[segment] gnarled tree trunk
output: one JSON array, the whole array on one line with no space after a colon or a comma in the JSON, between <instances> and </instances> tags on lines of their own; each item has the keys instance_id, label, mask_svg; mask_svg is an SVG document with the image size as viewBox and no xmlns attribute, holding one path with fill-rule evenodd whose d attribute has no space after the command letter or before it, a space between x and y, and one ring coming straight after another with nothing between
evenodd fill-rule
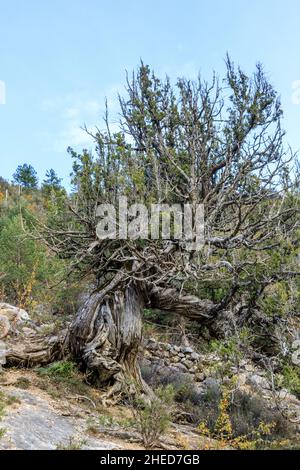
<instances>
[{"instance_id":1,"label":"gnarled tree trunk","mask_svg":"<svg viewBox=\"0 0 300 470\"><path fill-rule=\"evenodd\" d=\"M173 312L190 319L196 320L211 327L216 323L220 313L212 302L202 300L190 295L182 295L174 289L154 288L142 283L131 281L124 283L124 276L120 271L105 289L92 293L77 313L67 332L63 332L57 337L42 337L37 335L32 338L22 339L22 342L12 341L7 350L7 364L29 367L52 362L61 358L65 355L71 356L80 366L82 370L87 371L92 381L105 391L103 395L103 401L117 402L124 396L129 396L137 392L152 395L151 391L142 379L138 363L138 356L142 340L142 310L145 306Z\"/></svg>"},{"instance_id":2,"label":"gnarled tree trunk","mask_svg":"<svg viewBox=\"0 0 300 470\"><path fill-rule=\"evenodd\" d=\"M142 292L134 283L130 283L124 290L117 290L105 295L101 292L93 293L85 303L74 320L69 331L68 342L71 353L82 366L90 372L93 379L100 388L104 387L108 390L105 395L105 399L117 400L124 394L129 394L136 391L149 391L141 376L137 360L142 337L142 328L141 311L144 306L144 300Z\"/></svg>"},{"instance_id":3,"label":"gnarled tree trunk","mask_svg":"<svg viewBox=\"0 0 300 470\"><path fill-rule=\"evenodd\" d=\"M66 331L62 331L59 335L51 336L47 336L38 334L32 337L12 337L1 341L0 356L3 354L3 364L7 364L8 366L27 367L27 368L44 365L54 362L63 358L66 352L66 342L65 344Z\"/></svg>"}]
</instances>

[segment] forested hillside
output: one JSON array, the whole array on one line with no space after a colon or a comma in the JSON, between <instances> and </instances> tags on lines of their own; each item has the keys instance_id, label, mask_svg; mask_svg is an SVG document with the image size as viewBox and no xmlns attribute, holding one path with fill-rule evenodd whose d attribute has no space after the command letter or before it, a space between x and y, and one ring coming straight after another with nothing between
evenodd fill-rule
<instances>
[{"instance_id":1,"label":"forested hillside","mask_svg":"<svg viewBox=\"0 0 300 470\"><path fill-rule=\"evenodd\" d=\"M1 295L2 301L9 302L31 311L40 307L54 314L74 313L76 309L76 288L63 278L68 266L47 248L46 244L33 234L33 228L37 220L43 223L50 224L53 217L60 211L67 210L67 191L60 185L60 181L53 170L49 171L41 185L38 185L37 180L32 183L31 178L34 174L34 169L25 163L22 168L29 168L29 172L20 176L11 183L1 178L0 183L0 234L1 258L0 262L1 282Z\"/></svg>"}]
</instances>

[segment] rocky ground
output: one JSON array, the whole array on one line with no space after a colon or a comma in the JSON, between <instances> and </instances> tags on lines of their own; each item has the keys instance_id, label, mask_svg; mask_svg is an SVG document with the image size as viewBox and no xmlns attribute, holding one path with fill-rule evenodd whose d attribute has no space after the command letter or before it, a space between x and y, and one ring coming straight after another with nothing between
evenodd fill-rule
<instances>
[{"instance_id":1,"label":"rocky ground","mask_svg":"<svg viewBox=\"0 0 300 470\"><path fill-rule=\"evenodd\" d=\"M24 370L8 370L2 372L0 376L0 397L5 404L0 427L4 432L0 440L0 450L15 449L27 450L34 449L96 449L100 450L143 449L139 436L129 425L131 414L128 408L120 406L103 409L97 405L97 390L92 391L93 398L77 394L69 395L67 390L55 390L56 395L50 387L48 391L41 389L41 379L35 372ZM212 440L202 437L192 426L184 425L172 426L161 442L161 447L170 449L183 448L196 448Z\"/></svg>"},{"instance_id":2,"label":"rocky ground","mask_svg":"<svg viewBox=\"0 0 300 470\"><path fill-rule=\"evenodd\" d=\"M3 409L3 417L0 423L0 427L3 431L3 435L0 439L0 449L108 449L143 449L140 436L132 426L132 415L130 409L125 406L116 406L104 408L100 403L100 391L88 386L88 390L70 388L64 383L53 383L36 372L27 370L8 369L2 371L0 375L0 404ZM300 403L294 396L283 390L275 397L266 379L261 371L255 370L245 370L239 376L240 386L249 393L258 392L263 395L269 406L279 406L293 418L296 436L300 410ZM202 436L196 426L185 424L173 423L161 440L160 447L168 449L187 449L218 448L218 442ZM211 384L214 379L207 377L203 381L198 383L200 390Z\"/></svg>"},{"instance_id":3,"label":"rocky ground","mask_svg":"<svg viewBox=\"0 0 300 470\"><path fill-rule=\"evenodd\" d=\"M106 407L101 404L101 391L87 384L86 378L76 371L66 376L54 375L35 369L3 368L0 372L0 449L143 449L141 436L136 429L132 411L129 406L120 406ZM179 396L184 391L186 401L190 400L193 408L187 408L183 402L179 403L176 418L168 430L160 440L159 448L174 449L195 449L218 448L219 442L203 435L198 426L200 418L197 414L197 408L208 391L222 387L229 381L229 377L235 377L234 388L250 397L258 397L264 407L284 419L288 426L289 435L293 442L300 445L300 401L286 389L275 384L272 371L246 359L239 360L237 364L228 364L215 353L199 353L189 346L179 346L151 338L146 340L141 351L141 367L144 378L154 388L160 384L170 384L180 387ZM47 333L55 327L48 324L37 326L31 321L31 325L19 324L17 332L12 332L2 343L1 361L5 368L5 355L12 342L22 347L37 333Z\"/></svg>"},{"instance_id":4,"label":"rocky ground","mask_svg":"<svg viewBox=\"0 0 300 470\"><path fill-rule=\"evenodd\" d=\"M295 434L300 433L300 400L286 389L276 387L271 369L263 368L247 359L240 360L237 365L230 365L227 371L224 365L224 360L214 353L200 354L194 351L192 347L178 346L172 344L156 341L152 337L145 343L145 350L143 354L142 364L144 368L151 368L152 374L155 373L159 376L167 376L171 374L180 374L190 378L196 385L198 391L204 393L210 383L219 386L227 380L229 375L235 376L235 388L252 396L258 396L265 400L267 406L271 409L278 410L283 416L289 420ZM223 368L223 377L220 379L220 372ZM219 369L219 373L215 372Z\"/></svg>"}]
</instances>

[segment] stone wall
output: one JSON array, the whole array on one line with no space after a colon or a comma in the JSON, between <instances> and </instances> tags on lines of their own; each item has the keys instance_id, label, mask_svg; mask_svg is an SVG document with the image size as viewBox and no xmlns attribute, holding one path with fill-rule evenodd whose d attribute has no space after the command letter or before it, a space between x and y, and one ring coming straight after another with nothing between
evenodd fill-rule
<instances>
[{"instance_id":1,"label":"stone wall","mask_svg":"<svg viewBox=\"0 0 300 470\"><path fill-rule=\"evenodd\" d=\"M174 373L189 374L197 385L197 389L199 393L203 393L210 386L219 387L222 383L221 378L216 376L213 370L216 365L222 365L222 359L214 353L199 354L190 347L179 346L163 342L159 342L151 338L144 343L143 359L141 362L142 367L151 365L152 370L152 374L167 375ZM256 395L264 399L268 408L273 409L280 410L295 428L295 431L300 432L300 400L286 389L274 389L269 380L268 371L251 362L248 358L240 361L239 367L232 366L231 371L236 377L236 387L249 395ZM227 379L225 376L223 383L228 383Z\"/></svg>"},{"instance_id":2,"label":"stone wall","mask_svg":"<svg viewBox=\"0 0 300 470\"><path fill-rule=\"evenodd\" d=\"M178 371L195 375L200 373L200 362L201 356L190 347L179 346L168 343L158 342L154 339L150 338L145 345L144 358L151 362L153 364L157 364L157 366L166 366Z\"/></svg>"}]
</instances>

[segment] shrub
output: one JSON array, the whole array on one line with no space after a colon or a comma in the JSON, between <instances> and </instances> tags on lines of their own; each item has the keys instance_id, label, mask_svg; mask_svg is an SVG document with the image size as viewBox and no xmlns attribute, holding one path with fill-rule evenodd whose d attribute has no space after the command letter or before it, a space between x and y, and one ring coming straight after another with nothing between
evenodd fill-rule
<instances>
[{"instance_id":1,"label":"shrub","mask_svg":"<svg viewBox=\"0 0 300 470\"><path fill-rule=\"evenodd\" d=\"M167 373L167 368L159 369L152 366L147 366L142 368L143 377L152 386L161 386L172 385L174 392L174 401L179 404L179 411L176 415L176 420L183 420L198 426L201 422L205 422L206 428L213 434L220 412L220 405L222 398L222 391L218 381L213 379L207 380L203 383L203 390L199 390L191 378L187 374L179 373ZM238 390L233 395L232 399L228 405L228 414L230 418L232 437L235 438L246 435L253 435L262 422L268 425L272 425L269 435L261 435L260 440L273 440L289 436L289 425L279 411L269 409L263 399Z\"/></svg>"},{"instance_id":2,"label":"shrub","mask_svg":"<svg viewBox=\"0 0 300 470\"><path fill-rule=\"evenodd\" d=\"M21 377L23 376L19 377L15 383L15 386L22 389L28 389L30 386L30 380L26 377Z\"/></svg>"},{"instance_id":3,"label":"shrub","mask_svg":"<svg viewBox=\"0 0 300 470\"><path fill-rule=\"evenodd\" d=\"M231 411L232 402L230 398L231 393L229 388L223 390L223 394L218 407L218 415L213 427L210 429L205 421L202 421L199 425L199 429L202 434L218 441L218 448L254 449L265 448L274 436L273 434L276 423L274 422L265 422L262 415L260 416L260 420L256 427L251 426L246 433L236 435L236 432L232 418Z\"/></svg>"},{"instance_id":4,"label":"shrub","mask_svg":"<svg viewBox=\"0 0 300 470\"><path fill-rule=\"evenodd\" d=\"M150 448L158 445L160 439L168 429L172 414L173 408L174 392L171 386L164 387L166 388L160 387L156 390L156 396L149 402L145 401L143 398L136 399L133 404L132 410L135 421L143 443L146 448Z\"/></svg>"},{"instance_id":5,"label":"shrub","mask_svg":"<svg viewBox=\"0 0 300 470\"><path fill-rule=\"evenodd\" d=\"M190 375L179 372L174 372L170 373L168 369L150 365L144 365L140 368L144 379L152 388L172 386L174 393L174 401L180 405L181 413L177 413L177 418L198 425L201 420L208 420L209 423L213 423L216 418L218 405L220 397L220 391L217 382L213 381L207 386L205 391L200 391L193 380Z\"/></svg>"},{"instance_id":6,"label":"shrub","mask_svg":"<svg viewBox=\"0 0 300 470\"><path fill-rule=\"evenodd\" d=\"M90 396L90 389L88 385L84 383L85 376L78 371L75 363L66 360L64 361L57 361L47 366L38 368L37 373L47 380L46 388L49 393L57 398L66 390L83 395ZM40 383L39 388L45 388L45 384Z\"/></svg>"},{"instance_id":7,"label":"shrub","mask_svg":"<svg viewBox=\"0 0 300 470\"><path fill-rule=\"evenodd\" d=\"M41 367L37 369L37 372L42 375L44 375L55 378L69 378L73 377L76 371L76 366L73 362L69 361L57 361L45 367Z\"/></svg>"},{"instance_id":8,"label":"shrub","mask_svg":"<svg viewBox=\"0 0 300 470\"><path fill-rule=\"evenodd\" d=\"M288 423L281 414L280 412L267 408L264 400L256 396L252 396L248 394L238 391L235 394L229 410L231 422L232 422L233 436L236 437L247 434L251 434L254 430L258 428L261 422L268 424L273 424L272 431L268 439L275 439L284 437L288 437L290 433Z\"/></svg>"},{"instance_id":9,"label":"shrub","mask_svg":"<svg viewBox=\"0 0 300 470\"><path fill-rule=\"evenodd\" d=\"M79 440L75 437L73 436L69 437L69 438L67 443L59 443L56 448L56 450L81 450L82 448L86 443L86 441L84 440Z\"/></svg>"},{"instance_id":10,"label":"shrub","mask_svg":"<svg viewBox=\"0 0 300 470\"><path fill-rule=\"evenodd\" d=\"M288 389L291 393L295 394L298 399L300 399L300 377L299 366L295 367L290 365L286 365L283 369L282 373L283 377L283 386Z\"/></svg>"}]
</instances>

